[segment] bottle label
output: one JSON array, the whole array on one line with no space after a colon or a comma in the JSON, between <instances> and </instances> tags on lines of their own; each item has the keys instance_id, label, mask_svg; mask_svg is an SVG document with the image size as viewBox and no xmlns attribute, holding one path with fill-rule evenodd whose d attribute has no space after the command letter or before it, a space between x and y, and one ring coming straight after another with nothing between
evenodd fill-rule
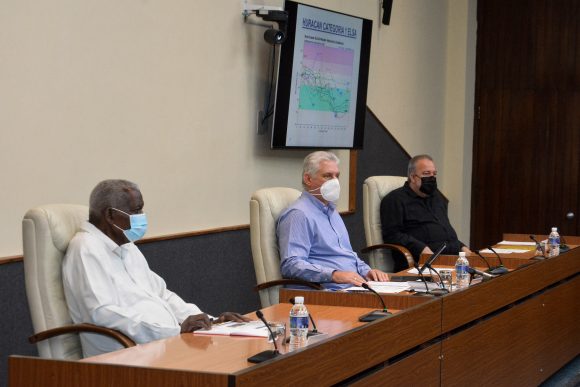
<instances>
[{"instance_id":1,"label":"bottle label","mask_svg":"<svg viewBox=\"0 0 580 387\"><path fill-rule=\"evenodd\" d=\"M549 256L552 257L559 255L560 238L559 235L550 235L549 238Z\"/></svg>"},{"instance_id":2,"label":"bottle label","mask_svg":"<svg viewBox=\"0 0 580 387\"><path fill-rule=\"evenodd\" d=\"M297 328L300 329L308 329L309 324L309 320L308 316L304 316L306 317L291 317L290 320L290 328L293 329Z\"/></svg>"}]
</instances>

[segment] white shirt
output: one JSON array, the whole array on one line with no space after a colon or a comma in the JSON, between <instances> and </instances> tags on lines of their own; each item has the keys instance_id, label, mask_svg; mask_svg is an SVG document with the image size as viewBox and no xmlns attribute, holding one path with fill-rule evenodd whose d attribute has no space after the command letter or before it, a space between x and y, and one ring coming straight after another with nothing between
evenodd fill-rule
<instances>
[{"instance_id":1,"label":"white shirt","mask_svg":"<svg viewBox=\"0 0 580 387\"><path fill-rule=\"evenodd\" d=\"M118 330L131 338L138 344L179 334L181 322L191 315L203 313L196 305L184 302L179 296L167 289L165 281L150 269L143 254L132 242L119 246L90 222L85 222L70 243L63 261L63 282L66 299L72 319L75 323L90 323ZM84 356L88 357L122 348L116 341L103 335L83 333L81 339Z\"/></svg>"}]
</instances>

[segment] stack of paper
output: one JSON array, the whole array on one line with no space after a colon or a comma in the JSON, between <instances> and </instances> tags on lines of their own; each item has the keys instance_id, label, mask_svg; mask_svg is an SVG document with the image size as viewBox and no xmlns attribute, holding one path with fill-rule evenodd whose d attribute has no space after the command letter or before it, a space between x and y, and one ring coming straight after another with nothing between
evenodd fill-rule
<instances>
[{"instance_id":1,"label":"stack of paper","mask_svg":"<svg viewBox=\"0 0 580 387\"><path fill-rule=\"evenodd\" d=\"M368 281L367 284L374 290L378 293L398 293L404 291L410 290L409 285L405 282L386 282ZM353 286L344 290L349 291L368 291L362 287L357 287Z\"/></svg>"},{"instance_id":2,"label":"stack of paper","mask_svg":"<svg viewBox=\"0 0 580 387\"><path fill-rule=\"evenodd\" d=\"M425 270L423 270L423 275L431 273L429 272L434 272L434 271L438 273L441 271L439 270L449 270L453 271L456 269L450 268L435 268L429 269L431 268L425 268ZM418 270L415 268L413 268L407 271L407 272L411 274L415 274L418 275Z\"/></svg>"},{"instance_id":3,"label":"stack of paper","mask_svg":"<svg viewBox=\"0 0 580 387\"><path fill-rule=\"evenodd\" d=\"M214 324L210 330L200 330L194 331L194 334L199 335L215 335L238 336L269 337L269 331L262 321L256 320L258 321L242 322L236 322L230 321L219 324Z\"/></svg>"},{"instance_id":4,"label":"stack of paper","mask_svg":"<svg viewBox=\"0 0 580 387\"><path fill-rule=\"evenodd\" d=\"M410 281L406 283L410 286L410 288L416 292L422 293L423 292L427 292L427 287L430 291L435 289L439 289L440 287L437 283L429 282L426 283L422 281Z\"/></svg>"},{"instance_id":5,"label":"stack of paper","mask_svg":"<svg viewBox=\"0 0 580 387\"><path fill-rule=\"evenodd\" d=\"M497 244L503 247L495 248L494 249L498 254L502 254L521 253L533 250L535 249L535 242L529 242L507 241L502 241ZM480 253L494 253L489 249L480 250Z\"/></svg>"}]
</instances>

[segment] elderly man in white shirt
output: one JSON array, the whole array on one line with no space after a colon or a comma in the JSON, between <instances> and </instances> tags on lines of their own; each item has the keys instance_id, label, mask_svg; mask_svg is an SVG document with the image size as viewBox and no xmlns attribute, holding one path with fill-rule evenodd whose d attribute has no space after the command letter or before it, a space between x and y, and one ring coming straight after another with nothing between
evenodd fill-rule
<instances>
[{"instance_id":1,"label":"elderly man in white shirt","mask_svg":"<svg viewBox=\"0 0 580 387\"><path fill-rule=\"evenodd\" d=\"M74 323L90 323L118 330L131 338L137 343L143 343L200 329L208 329L212 320L195 305L184 301L177 295L166 288L165 281L150 269L144 256L132 242L142 238L147 228L147 220L142 210L144 203L138 186L126 180L105 180L97 185L91 193L89 219L71 241L63 262L63 281L66 300ZM98 334L82 333L81 338L84 356L91 356L120 349L121 345L112 339ZM248 321L249 319L236 313L225 312L216 321Z\"/></svg>"}]
</instances>

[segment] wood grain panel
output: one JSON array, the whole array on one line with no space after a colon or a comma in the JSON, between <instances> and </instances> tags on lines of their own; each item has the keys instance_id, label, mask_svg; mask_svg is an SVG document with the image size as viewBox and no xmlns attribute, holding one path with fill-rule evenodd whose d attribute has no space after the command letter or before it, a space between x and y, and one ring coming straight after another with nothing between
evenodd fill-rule
<instances>
[{"instance_id":1,"label":"wood grain panel","mask_svg":"<svg viewBox=\"0 0 580 387\"><path fill-rule=\"evenodd\" d=\"M478 0L477 5L477 49L475 105L476 111L474 124L471 217L471 246L478 249L500 239L500 231L543 233L549 232L550 227L557 226L563 234L576 235L580 232L580 198L580 130L580 58L577 48L580 44L580 2L573 0L548 1L544 0ZM573 220L565 218L568 211L577 214ZM565 171L565 178L556 171Z\"/></svg>"},{"instance_id":2,"label":"wood grain panel","mask_svg":"<svg viewBox=\"0 0 580 387\"><path fill-rule=\"evenodd\" d=\"M357 197L356 198L357 190L357 177L358 155L358 150L351 150L349 153L349 195L348 206L349 212L353 213L356 211L356 207Z\"/></svg>"},{"instance_id":3,"label":"wood grain panel","mask_svg":"<svg viewBox=\"0 0 580 387\"><path fill-rule=\"evenodd\" d=\"M441 386L473 385L504 386L525 386L538 385L562 366L580 353L580 331L577 326L577 318L580 314L580 305L577 301L577 296L580 292L580 277L576 276L573 280L564 283L522 303L450 337L442 342Z\"/></svg>"},{"instance_id":4,"label":"wood grain panel","mask_svg":"<svg viewBox=\"0 0 580 387\"><path fill-rule=\"evenodd\" d=\"M580 248L576 248L558 256L512 272L487 282L481 283L471 287L466 290L452 293L441 298L443 311L442 330L446 332L472 321L529 295L570 276L580 272ZM461 313L457 313L460 309Z\"/></svg>"},{"instance_id":5,"label":"wood grain panel","mask_svg":"<svg viewBox=\"0 0 580 387\"><path fill-rule=\"evenodd\" d=\"M440 385L440 365L441 343L439 342L421 350L392 364L386 366L377 372L351 384L354 387L374 387L382 385L399 386L418 386L427 387L431 386L435 387Z\"/></svg>"},{"instance_id":6,"label":"wood grain panel","mask_svg":"<svg viewBox=\"0 0 580 387\"><path fill-rule=\"evenodd\" d=\"M206 336L191 334L182 334L178 336L141 345L137 347L96 356L82 360L88 362L108 363L159 368L168 368L202 372L231 373L243 370L254 365L246 361L248 357L265 350L273 350L273 345L262 338L215 336ZM353 308L309 305L309 310L316 318L318 329L326 334L323 338L329 338L365 324L358 321L358 317L373 309L367 308ZM267 321L281 321L288 324L290 304L278 304L262 310ZM247 314L251 319L257 319L256 314ZM280 351L285 354L288 348L282 347Z\"/></svg>"},{"instance_id":7,"label":"wood grain panel","mask_svg":"<svg viewBox=\"0 0 580 387\"><path fill-rule=\"evenodd\" d=\"M516 269L523 265L537 262L531 258L535 255L534 252L526 252L524 253L502 254L500 256L505 267L509 269ZM454 266L458 257L457 255L441 255L435 262L434 266ZM467 257L471 266L479 268L487 268L486 263L478 256L474 254ZM497 266L501 263L494 254L482 253L491 266ZM420 256L420 264L424 263L427 257Z\"/></svg>"},{"instance_id":8,"label":"wood grain panel","mask_svg":"<svg viewBox=\"0 0 580 387\"><path fill-rule=\"evenodd\" d=\"M14 256L0 257L0 266L1 264L5 264L22 261L23 260L23 256L21 255L16 255L18 256Z\"/></svg>"},{"instance_id":9,"label":"wood grain panel","mask_svg":"<svg viewBox=\"0 0 580 387\"><path fill-rule=\"evenodd\" d=\"M228 386L228 376L208 373L195 373L177 370L146 368L84 363L14 356L10 356L9 361L9 387L97 387L126 387L130 386L149 387L177 387L198 385L211 387Z\"/></svg>"},{"instance_id":10,"label":"wood grain panel","mask_svg":"<svg viewBox=\"0 0 580 387\"><path fill-rule=\"evenodd\" d=\"M367 292L361 293L336 292L307 290L285 289L280 289L279 298L283 303L291 298L298 296L304 296L306 305L316 304L317 305L328 305L357 307L382 308L382 306L376 295ZM434 297L409 293L403 294L382 294L381 297L389 309L402 310L431 301Z\"/></svg>"},{"instance_id":11,"label":"wood grain panel","mask_svg":"<svg viewBox=\"0 0 580 387\"><path fill-rule=\"evenodd\" d=\"M288 355L285 361L270 361L248 369L236 374L237 385L246 386L283 385L330 385L336 383L384 362L394 356L436 337L440 334L440 302L431 302L396 314L388 318L369 323L366 326L354 329L347 334L338 335L332 340L325 341Z\"/></svg>"}]
</instances>

